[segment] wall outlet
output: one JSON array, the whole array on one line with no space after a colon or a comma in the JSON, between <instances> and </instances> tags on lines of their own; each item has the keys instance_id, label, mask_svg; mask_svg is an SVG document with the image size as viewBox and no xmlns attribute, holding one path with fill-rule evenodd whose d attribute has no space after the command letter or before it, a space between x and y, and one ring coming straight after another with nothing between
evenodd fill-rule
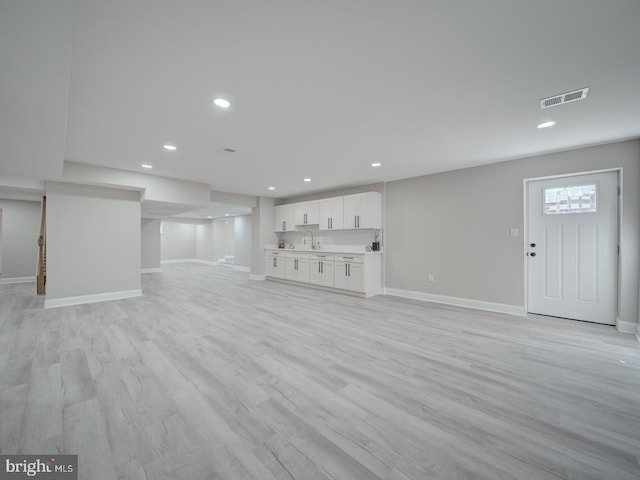
<instances>
[{"instance_id":1,"label":"wall outlet","mask_svg":"<svg viewBox=\"0 0 640 480\"><path fill-rule=\"evenodd\" d=\"M519 233L518 228L511 228L510 231L510 236L513 237L518 237Z\"/></svg>"},{"instance_id":2,"label":"wall outlet","mask_svg":"<svg viewBox=\"0 0 640 480\"><path fill-rule=\"evenodd\" d=\"M434 278L434 274L430 273L428 275L428 280L429 282L433 282L435 281Z\"/></svg>"}]
</instances>

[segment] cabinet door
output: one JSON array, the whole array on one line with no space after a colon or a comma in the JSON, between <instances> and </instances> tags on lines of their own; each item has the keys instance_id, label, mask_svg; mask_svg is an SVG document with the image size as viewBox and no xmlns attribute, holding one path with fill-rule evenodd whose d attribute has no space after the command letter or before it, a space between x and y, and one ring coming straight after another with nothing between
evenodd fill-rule
<instances>
[{"instance_id":1,"label":"cabinet door","mask_svg":"<svg viewBox=\"0 0 640 480\"><path fill-rule=\"evenodd\" d=\"M360 229L364 228L371 229L381 229L381 195L377 192L369 192L365 193L350 195L344 197L344 229Z\"/></svg>"},{"instance_id":2,"label":"cabinet door","mask_svg":"<svg viewBox=\"0 0 640 480\"><path fill-rule=\"evenodd\" d=\"M275 222L274 229L276 232L295 231L294 204L290 204L288 205L281 205L275 207Z\"/></svg>"},{"instance_id":3,"label":"cabinet door","mask_svg":"<svg viewBox=\"0 0 640 480\"><path fill-rule=\"evenodd\" d=\"M309 264L309 273L310 275L309 282L313 284L322 285L322 281L321 262L320 260L312 260Z\"/></svg>"},{"instance_id":4,"label":"cabinet door","mask_svg":"<svg viewBox=\"0 0 640 480\"><path fill-rule=\"evenodd\" d=\"M297 275L296 280L305 283L309 283L310 279L310 263L308 258L303 259L298 259L297 266Z\"/></svg>"},{"instance_id":5,"label":"cabinet door","mask_svg":"<svg viewBox=\"0 0 640 480\"><path fill-rule=\"evenodd\" d=\"M321 285L328 287L334 287L335 285L334 272L335 264L332 260L330 261L322 261L321 268L321 275L322 273L321 281Z\"/></svg>"},{"instance_id":6,"label":"cabinet door","mask_svg":"<svg viewBox=\"0 0 640 480\"><path fill-rule=\"evenodd\" d=\"M335 273L334 278L335 284L335 288L345 289L349 289L348 274L348 263L341 261L335 261Z\"/></svg>"},{"instance_id":7,"label":"cabinet door","mask_svg":"<svg viewBox=\"0 0 640 480\"><path fill-rule=\"evenodd\" d=\"M360 207L361 195L350 195L343 198L343 208L344 214L343 225L344 229L354 229L358 228L358 216L360 212Z\"/></svg>"},{"instance_id":8,"label":"cabinet door","mask_svg":"<svg viewBox=\"0 0 640 480\"><path fill-rule=\"evenodd\" d=\"M284 258L279 257L270 255L265 258L265 275L280 278L284 278Z\"/></svg>"},{"instance_id":9,"label":"cabinet door","mask_svg":"<svg viewBox=\"0 0 640 480\"><path fill-rule=\"evenodd\" d=\"M353 291L364 292L364 265L362 264L352 263L348 265L348 289Z\"/></svg>"},{"instance_id":10,"label":"cabinet door","mask_svg":"<svg viewBox=\"0 0 640 480\"><path fill-rule=\"evenodd\" d=\"M343 229L343 219L344 215L343 210L343 197L337 197L333 198L325 199L319 201L319 226L320 230Z\"/></svg>"},{"instance_id":11,"label":"cabinet door","mask_svg":"<svg viewBox=\"0 0 640 480\"><path fill-rule=\"evenodd\" d=\"M297 280L297 259L295 258L286 258L285 261L285 278L289 280Z\"/></svg>"},{"instance_id":12,"label":"cabinet door","mask_svg":"<svg viewBox=\"0 0 640 480\"><path fill-rule=\"evenodd\" d=\"M382 208L381 195L377 192L366 192L368 193L361 194L358 214L358 228L378 229L382 228Z\"/></svg>"},{"instance_id":13,"label":"cabinet door","mask_svg":"<svg viewBox=\"0 0 640 480\"><path fill-rule=\"evenodd\" d=\"M295 224L300 226L309 225L318 225L319 221L319 201L309 201L294 204L294 210Z\"/></svg>"}]
</instances>

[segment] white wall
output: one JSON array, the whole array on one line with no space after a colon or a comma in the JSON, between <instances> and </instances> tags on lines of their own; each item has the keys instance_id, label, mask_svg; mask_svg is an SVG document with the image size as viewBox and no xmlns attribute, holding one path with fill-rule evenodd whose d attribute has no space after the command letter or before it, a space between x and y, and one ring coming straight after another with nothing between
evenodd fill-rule
<instances>
[{"instance_id":1,"label":"white wall","mask_svg":"<svg viewBox=\"0 0 640 480\"><path fill-rule=\"evenodd\" d=\"M2 258L0 271L2 278L29 277L34 277L36 273L37 255L37 242L39 235L41 211L41 202L14 200L0 200L0 208L2 212L2 235L0 255Z\"/></svg>"},{"instance_id":2,"label":"white wall","mask_svg":"<svg viewBox=\"0 0 640 480\"><path fill-rule=\"evenodd\" d=\"M141 218L141 268L144 269L160 268L161 264L161 237L160 233L161 223L161 219Z\"/></svg>"},{"instance_id":3,"label":"white wall","mask_svg":"<svg viewBox=\"0 0 640 480\"><path fill-rule=\"evenodd\" d=\"M197 222L192 222L187 219L163 219L162 224L161 247L161 260L173 260L196 259L196 228Z\"/></svg>"},{"instance_id":4,"label":"white wall","mask_svg":"<svg viewBox=\"0 0 640 480\"><path fill-rule=\"evenodd\" d=\"M238 216L234 218L234 253L235 257L234 262L236 266L251 267L251 243L252 236L251 223L251 216Z\"/></svg>"},{"instance_id":5,"label":"white wall","mask_svg":"<svg viewBox=\"0 0 640 480\"><path fill-rule=\"evenodd\" d=\"M524 307L524 246L523 179L619 167L623 167L623 186L622 243L620 262L620 295L619 318L624 322L638 322L638 277L640 225L640 141L629 141L568 151L387 183L386 189L386 224L385 241L386 287L391 288L478 300ZM519 228L520 236L512 239L509 232L512 227ZM427 273L434 273L435 282L427 282Z\"/></svg>"},{"instance_id":6,"label":"white wall","mask_svg":"<svg viewBox=\"0 0 640 480\"><path fill-rule=\"evenodd\" d=\"M214 254L214 250L213 229L214 229L213 222L210 221L206 223L196 225L196 258L200 260L205 260L211 262L216 261L217 259Z\"/></svg>"},{"instance_id":7,"label":"white wall","mask_svg":"<svg viewBox=\"0 0 640 480\"><path fill-rule=\"evenodd\" d=\"M47 182L47 292L45 306L60 305L60 300L72 297L108 294L115 296L130 296L140 292L141 238L141 213L139 192Z\"/></svg>"},{"instance_id":8,"label":"white wall","mask_svg":"<svg viewBox=\"0 0 640 480\"><path fill-rule=\"evenodd\" d=\"M252 244L251 267L251 274L259 277L265 274L265 264L264 245L276 243L278 239L274 231L275 214L274 209L275 202L273 198L259 197L257 201L257 205L252 210L251 220L252 222Z\"/></svg>"}]
</instances>

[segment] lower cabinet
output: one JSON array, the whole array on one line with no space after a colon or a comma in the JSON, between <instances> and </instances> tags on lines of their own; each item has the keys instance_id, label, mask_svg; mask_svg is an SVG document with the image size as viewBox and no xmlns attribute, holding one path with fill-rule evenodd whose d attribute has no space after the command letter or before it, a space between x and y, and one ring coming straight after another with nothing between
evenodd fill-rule
<instances>
[{"instance_id":1,"label":"lower cabinet","mask_svg":"<svg viewBox=\"0 0 640 480\"><path fill-rule=\"evenodd\" d=\"M334 254L310 254L310 283L330 287L335 287L334 274Z\"/></svg>"},{"instance_id":2,"label":"lower cabinet","mask_svg":"<svg viewBox=\"0 0 640 480\"><path fill-rule=\"evenodd\" d=\"M306 283L309 283L310 278L309 265L309 258L308 254L301 254L289 255L288 253L285 262L285 278L289 280Z\"/></svg>"},{"instance_id":3,"label":"lower cabinet","mask_svg":"<svg viewBox=\"0 0 640 480\"><path fill-rule=\"evenodd\" d=\"M336 256L335 267L335 288L350 290L361 292L365 292L364 261L363 256L359 255L355 255L351 256Z\"/></svg>"},{"instance_id":4,"label":"lower cabinet","mask_svg":"<svg viewBox=\"0 0 640 480\"><path fill-rule=\"evenodd\" d=\"M268 276L278 278L285 278L285 259L284 252L272 251L267 251L265 257L265 274Z\"/></svg>"},{"instance_id":5,"label":"lower cabinet","mask_svg":"<svg viewBox=\"0 0 640 480\"><path fill-rule=\"evenodd\" d=\"M343 254L327 252L310 252L285 250L265 250L265 272L267 277L315 285L328 288L359 293L367 297L381 293L381 254Z\"/></svg>"}]
</instances>

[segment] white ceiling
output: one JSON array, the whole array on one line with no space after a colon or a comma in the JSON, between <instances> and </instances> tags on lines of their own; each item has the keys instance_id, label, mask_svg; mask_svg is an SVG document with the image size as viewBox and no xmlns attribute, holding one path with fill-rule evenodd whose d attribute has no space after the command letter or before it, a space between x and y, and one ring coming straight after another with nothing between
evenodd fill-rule
<instances>
[{"instance_id":1,"label":"white ceiling","mask_svg":"<svg viewBox=\"0 0 640 480\"><path fill-rule=\"evenodd\" d=\"M39 1L47 9L59 2L62 13L73 11L68 93L58 88L47 91L59 101L29 105L35 117L39 108L52 118L69 93L64 159L145 173L140 164L152 163L154 174L208 183L216 190L251 195L284 197L344 186L391 180L640 136L640 0L547 0L525 1L420 0L230 1L185 0L75 1L68 10L69 1ZM64 33L71 22L48 11L34 17L22 31L51 31L51 17L57 22L47 47L38 49L0 38L3 58L38 60L48 57L47 74L63 80L68 41ZM542 111L538 106L541 98L589 86L588 99ZM2 107L21 105L21 84L2 87ZM13 128L11 137L2 141L24 141L31 132L16 133L10 115L0 113L1 129ZM45 165L29 167L34 178L52 170L50 157ZM59 135L61 119L41 127L49 135ZM210 103L218 95L231 101L226 112ZM539 131L535 125L552 118L557 126ZM5 157L0 172L16 173ZM165 142L177 145L175 153L162 150ZM238 150L233 154L219 153L226 146ZM19 35L22 27L13 25L13 34ZM57 56L50 50L57 44L61 50ZM371 162L382 162L381 168L372 169Z\"/></svg>"}]
</instances>

